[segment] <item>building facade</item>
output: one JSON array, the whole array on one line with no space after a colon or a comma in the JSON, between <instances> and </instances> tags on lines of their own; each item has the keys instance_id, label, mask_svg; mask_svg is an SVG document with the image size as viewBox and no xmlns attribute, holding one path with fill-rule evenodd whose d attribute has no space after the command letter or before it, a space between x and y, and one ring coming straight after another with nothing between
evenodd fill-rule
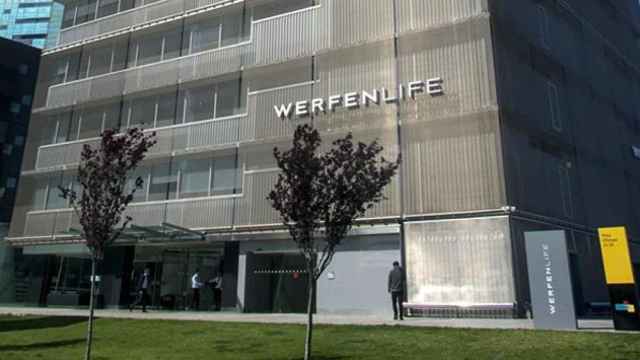
<instances>
[{"instance_id":1,"label":"building facade","mask_svg":"<svg viewBox=\"0 0 640 360\"><path fill-rule=\"evenodd\" d=\"M184 309L190 301L190 276L197 267L205 280L223 272L223 307L250 312L304 312L306 279L301 260L265 198L279 173L271 154L274 146L287 147L296 124L312 122L328 142L351 131L359 141L380 140L388 158L401 154L404 161L397 178L387 190L387 200L370 210L340 249L326 275L318 282L317 312L381 314L387 312L386 276L393 260L402 260L407 272L407 305L416 313L437 316L517 317L526 314L529 293L523 241L524 230L565 229L569 240L577 303L582 314L592 302L607 301L595 232L597 226L626 224L633 238L638 238L638 117L638 33L638 5L631 1L527 0L510 1L468 0L165 0L148 3L122 0L101 3L66 2L57 46L44 52L29 136L9 241L28 274L16 270L13 282L31 290L17 303L77 306L86 302L89 266L76 219L57 193L57 185L77 187L73 176L83 144L94 144L102 129L141 127L157 133L158 143L136 175L147 181L128 211L135 223L108 255L101 271L101 297L106 306L124 306L129 300L135 275L148 265L154 277L152 303L161 308ZM205 291L203 307L212 301Z\"/></svg>"},{"instance_id":2,"label":"building facade","mask_svg":"<svg viewBox=\"0 0 640 360\"><path fill-rule=\"evenodd\" d=\"M64 6L60 3L48 0L3 0L2 12L0 15L0 37L10 39L39 48L52 47L56 45L58 33L61 25Z\"/></svg>"},{"instance_id":3,"label":"building facade","mask_svg":"<svg viewBox=\"0 0 640 360\"><path fill-rule=\"evenodd\" d=\"M10 40L0 39L0 52L13 55L0 57L0 237L4 238L8 232L20 174L23 150L25 145L34 91L37 77L40 54L39 50ZM13 264L10 258L13 252L4 241L0 241L0 283L5 284L5 275L14 273L14 268L8 264ZM0 294L0 303L3 299Z\"/></svg>"}]
</instances>

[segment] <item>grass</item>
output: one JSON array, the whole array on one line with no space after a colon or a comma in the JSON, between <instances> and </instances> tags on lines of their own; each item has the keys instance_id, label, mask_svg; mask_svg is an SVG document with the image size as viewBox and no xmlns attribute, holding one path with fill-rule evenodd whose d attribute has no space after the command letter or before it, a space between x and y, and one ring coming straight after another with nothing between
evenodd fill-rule
<instances>
[{"instance_id":1,"label":"grass","mask_svg":"<svg viewBox=\"0 0 640 360\"><path fill-rule=\"evenodd\" d=\"M506 330L481 330L396 327L317 326L314 340L314 358L320 360L365 359L516 359L520 360L533 359L612 359L629 360L640 359L640 336L632 334L557 332ZM96 335L93 352L95 360L120 359L133 360L252 359L301 359L305 327L296 325L277 325L207 322L144 320L98 319L96 323ZM34 317L12 317L0 316L0 360L43 359L82 359L86 324L84 318Z\"/></svg>"}]
</instances>

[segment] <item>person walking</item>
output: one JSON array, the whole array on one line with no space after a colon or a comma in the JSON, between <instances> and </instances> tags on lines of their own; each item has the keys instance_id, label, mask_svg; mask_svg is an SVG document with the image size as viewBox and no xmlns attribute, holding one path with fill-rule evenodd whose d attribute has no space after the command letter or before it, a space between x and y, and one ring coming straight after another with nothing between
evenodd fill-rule
<instances>
[{"instance_id":1,"label":"person walking","mask_svg":"<svg viewBox=\"0 0 640 360\"><path fill-rule=\"evenodd\" d=\"M394 320L403 320L403 309L402 302L405 286L405 279L404 272L397 260L393 264L393 268L390 272L388 278L388 291L391 295L393 309L394 315Z\"/></svg>"},{"instance_id":2,"label":"person walking","mask_svg":"<svg viewBox=\"0 0 640 360\"><path fill-rule=\"evenodd\" d=\"M138 279L136 288L137 294L137 298L133 303L129 305L129 311L131 312L135 306L142 305L142 312L147 312L146 310L148 295L148 290L151 284L150 269L146 267L142 275Z\"/></svg>"},{"instance_id":3,"label":"person walking","mask_svg":"<svg viewBox=\"0 0 640 360\"><path fill-rule=\"evenodd\" d=\"M191 279L192 285L192 296L191 309L193 309L197 311L199 310L200 302L200 290L203 286L203 284L200 280L199 269L196 269Z\"/></svg>"}]
</instances>

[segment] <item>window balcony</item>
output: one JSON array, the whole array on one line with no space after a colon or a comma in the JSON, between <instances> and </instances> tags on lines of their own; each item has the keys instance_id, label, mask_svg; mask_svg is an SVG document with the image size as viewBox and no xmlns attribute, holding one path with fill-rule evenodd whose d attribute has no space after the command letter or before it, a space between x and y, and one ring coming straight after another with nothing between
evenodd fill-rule
<instances>
[{"instance_id":1,"label":"window balcony","mask_svg":"<svg viewBox=\"0 0 640 360\"><path fill-rule=\"evenodd\" d=\"M248 41L203 52L98 76L50 86L45 107L34 110L39 112L156 88L179 84L240 71L246 68L276 64L313 55L331 49L343 48L394 37L391 3L380 0L333 1L329 0L322 4L254 21L251 25L251 36ZM351 14L358 9L365 9L366 13L355 19L340 14ZM370 23L371 18L377 19L375 24Z\"/></svg>"},{"instance_id":2,"label":"window balcony","mask_svg":"<svg viewBox=\"0 0 640 360\"><path fill-rule=\"evenodd\" d=\"M200 53L119 71L102 75L51 86L47 97L46 108L42 110L66 107L90 101L112 98L147 90L159 88L240 71L249 46L248 42L237 44Z\"/></svg>"},{"instance_id":3,"label":"window balcony","mask_svg":"<svg viewBox=\"0 0 640 360\"><path fill-rule=\"evenodd\" d=\"M58 47L62 47L72 45L76 43L96 40L103 37L134 30L138 28L144 28L155 22L162 22L187 13L203 11L211 7L219 7L242 2L243 0L163 0L146 5L121 12L67 28L61 30L58 42Z\"/></svg>"},{"instance_id":4,"label":"window balcony","mask_svg":"<svg viewBox=\"0 0 640 360\"><path fill-rule=\"evenodd\" d=\"M148 153L148 157L164 156L197 151L223 148L237 146L238 140L240 123L248 116L244 114L210 120L176 125L145 130L147 132L156 131L157 144ZM68 142L39 146L34 170L42 172L59 170L74 166L79 163L82 149L84 145L98 145L99 138L91 138Z\"/></svg>"},{"instance_id":5,"label":"window balcony","mask_svg":"<svg viewBox=\"0 0 640 360\"><path fill-rule=\"evenodd\" d=\"M234 202L242 195L226 195L206 198L159 201L155 202L135 203L129 206L125 214L133 218L132 224L140 226L157 226L163 223L168 223L191 229L206 228L218 228L231 227L234 210ZM71 208L54 210L31 211L26 214L24 233L24 238L51 237L55 235L68 235L71 229L80 230L79 220Z\"/></svg>"},{"instance_id":6,"label":"window balcony","mask_svg":"<svg viewBox=\"0 0 640 360\"><path fill-rule=\"evenodd\" d=\"M297 84L255 91L250 91L247 95L247 104L246 113L207 120L154 128L144 130L148 132L155 131L158 143L147 154L151 157L169 156L178 154L203 150L212 150L234 146L240 143L266 139L283 138L289 137L293 132L298 122L282 120L273 115L273 105L308 99L312 96L312 90L315 83L311 81ZM38 147L34 171L39 172L46 172L62 170L75 166L79 163L82 149L84 145L97 145L100 139L96 137L84 139L57 143Z\"/></svg>"}]
</instances>

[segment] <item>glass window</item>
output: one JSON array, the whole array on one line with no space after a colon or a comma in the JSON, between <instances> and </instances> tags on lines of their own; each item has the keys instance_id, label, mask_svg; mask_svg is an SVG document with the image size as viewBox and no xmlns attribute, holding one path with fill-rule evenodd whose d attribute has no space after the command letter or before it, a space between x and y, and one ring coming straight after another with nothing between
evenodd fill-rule
<instances>
[{"instance_id":1,"label":"glass window","mask_svg":"<svg viewBox=\"0 0 640 360\"><path fill-rule=\"evenodd\" d=\"M88 109L83 111L82 110L80 117L81 117L80 126L79 139L84 139L98 137L102 131L103 115L103 109Z\"/></svg>"},{"instance_id":2,"label":"glass window","mask_svg":"<svg viewBox=\"0 0 640 360\"><path fill-rule=\"evenodd\" d=\"M62 186L67 187L70 185L70 178L66 177L55 177L50 179L49 184L47 195L46 209L58 209L65 208L67 205L65 199L60 196L61 192L58 186Z\"/></svg>"},{"instance_id":3,"label":"glass window","mask_svg":"<svg viewBox=\"0 0 640 360\"><path fill-rule=\"evenodd\" d=\"M63 17L61 25L61 28L66 28L74 25L75 18L76 14L77 4L72 2L65 4L63 13Z\"/></svg>"},{"instance_id":4,"label":"glass window","mask_svg":"<svg viewBox=\"0 0 640 360\"><path fill-rule=\"evenodd\" d=\"M205 197L209 195L210 159L187 159L180 162L181 175L180 184L180 198Z\"/></svg>"},{"instance_id":5,"label":"glass window","mask_svg":"<svg viewBox=\"0 0 640 360\"><path fill-rule=\"evenodd\" d=\"M95 49L91 52L90 59L89 72L89 76L95 76L103 74L110 72L111 65L112 59L112 46L108 44L108 46Z\"/></svg>"},{"instance_id":6,"label":"glass window","mask_svg":"<svg viewBox=\"0 0 640 360\"><path fill-rule=\"evenodd\" d=\"M143 181L142 188L137 189L133 197L132 202L142 202L146 201L147 190L149 183L149 169L145 168L137 168L134 172L129 175L125 189L126 193L128 193L134 188L136 181L139 176Z\"/></svg>"},{"instance_id":7,"label":"glass window","mask_svg":"<svg viewBox=\"0 0 640 360\"><path fill-rule=\"evenodd\" d=\"M113 47L113 59L111 67L111 72L118 71L124 69L127 65L127 49L128 39L122 39L114 42Z\"/></svg>"},{"instance_id":8,"label":"glass window","mask_svg":"<svg viewBox=\"0 0 640 360\"><path fill-rule=\"evenodd\" d=\"M56 256L53 261L56 271L57 276L53 276L51 279L52 283L50 288L50 292L57 291L72 293L86 293L90 287L91 264L89 260L80 256Z\"/></svg>"},{"instance_id":9,"label":"glass window","mask_svg":"<svg viewBox=\"0 0 640 360\"><path fill-rule=\"evenodd\" d=\"M31 208L33 210L42 210L44 209L47 192L47 185L48 183L46 179L40 179L35 182L34 187L32 194L31 201L32 199Z\"/></svg>"},{"instance_id":10,"label":"glass window","mask_svg":"<svg viewBox=\"0 0 640 360\"><path fill-rule=\"evenodd\" d=\"M240 107L240 80L230 80L219 84L217 88L217 95L216 118L237 114Z\"/></svg>"},{"instance_id":11,"label":"glass window","mask_svg":"<svg viewBox=\"0 0 640 360\"><path fill-rule=\"evenodd\" d=\"M213 174L211 195L224 195L233 194L239 192L236 185L238 181L238 173L236 157L235 155L231 156L215 159L213 165Z\"/></svg>"},{"instance_id":12,"label":"glass window","mask_svg":"<svg viewBox=\"0 0 640 360\"><path fill-rule=\"evenodd\" d=\"M57 132L55 136L55 143L59 143L71 140L70 139L69 129L71 121L71 113L64 113L57 116Z\"/></svg>"},{"instance_id":13,"label":"glass window","mask_svg":"<svg viewBox=\"0 0 640 360\"><path fill-rule=\"evenodd\" d=\"M74 112L71 121L68 134L67 141L71 141L76 140L78 139L80 124L80 113L78 112Z\"/></svg>"},{"instance_id":14,"label":"glass window","mask_svg":"<svg viewBox=\"0 0 640 360\"><path fill-rule=\"evenodd\" d=\"M238 43L242 41L242 31L243 23L242 12L228 14L222 17L222 42L221 46L227 46Z\"/></svg>"},{"instance_id":15,"label":"glass window","mask_svg":"<svg viewBox=\"0 0 640 360\"><path fill-rule=\"evenodd\" d=\"M68 62L68 58L63 58L58 59L54 64L54 69L51 73L51 85L59 84L65 82L66 78Z\"/></svg>"},{"instance_id":16,"label":"glass window","mask_svg":"<svg viewBox=\"0 0 640 360\"><path fill-rule=\"evenodd\" d=\"M98 10L97 17L102 17L110 15L116 13L118 10L118 0L100 0Z\"/></svg>"},{"instance_id":17,"label":"glass window","mask_svg":"<svg viewBox=\"0 0 640 360\"><path fill-rule=\"evenodd\" d=\"M80 53L76 53L74 54L70 54L68 58L68 67L66 75L66 81L70 81L77 80L78 78L78 73L80 65Z\"/></svg>"},{"instance_id":18,"label":"glass window","mask_svg":"<svg viewBox=\"0 0 640 360\"><path fill-rule=\"evenodd\" d=\"M70 185L72 190L73 190L79 195L77 196L81 196L83 189L77 177L75 176L74 176L69 180L71 180L71 184Z\"/></svg>"},{"instance_id":19,"label":"glass window","mask_svg":"<svg viewBox=\"0 0 640 360\"><path fill-rule=\"evenodd\" d=\"M78 3L78 7L75 24L78 24L93 20L95 17L96 4L96 0L82 0Z\"/></svg>"},{"instance_id":20,"label":"glass window","mask_svg":"<svg viewBox=\"0 0 640 360\"><path fill-rule=\"evenodd\" d=\"M46 145L54 143L56 138L57 116L52 116L51 118L43 119L45 121L39 121L37 127L35 127L31 130L32 134L30 137L32 136L36 142L36 146ZM0 123L0 126L6 126L7 123Z\"/></svg>"},{"instance_id":21,"label":"glass window","mask_svg":"<svg viewBox=\"0 0 640 360\"><path fill-rule=\"evenodd\" d=\"M169 164L164 164L153 167L151 174L151 180L149 186L149 194L148 201L157 201L169 199L175 199L177 184L177 171L171 168Z\"/></svg>"},{"instance_id":22,"label":"glass window","mask_svg":"<svg viewBox=\"0 0 640 360\"><path fill-rule=\"evenodd\" d=\"M128 10L133 8L135 4L135 1L133 0L121 0L120 3L120 12Z\"/></svg>"},{"instance_id":23,"label":"glass window","mask_svg":"<svg viewBox=\"0 0 640 360\"><path fill-rule=\"evenodd\" d=\"M254 20L278 15L294 11L308 7L313 5L312 0L287 0L289 1L274 2L270 2L262 4L253 8L253 14Z\"/></svg>"},{"instance_id":24,"label":"glass window","mask_svg":"<svg viewBox=\"0 0 640 360\"><path fill-rule=\"evenodd\" d=\"M219 21L218 17L213 19L208 19L204 22L193 24L189 27L189 41L185 46L187 51L183 52L191 54L219 47L220 29Z\"/></svg>"},{"instance_id":25,"label":"glass window","mask_svg":"<svg viewBox=\"0 0 640 360\"><path fill-rule=\"evenodd\" d=\"M130 102L130 111L129 128L136 127L142 128L142 129L154 127L155 107L155 101L154 97L145 97L143 98L135 99Z\"/></svg>"},{"instance_id":26,"label":"glass window","mask_svg":"<svg viewBox=\"0 0 640 360\"><path fill-rule=\"evenodd\" d=\"M184 122L192 122L212 119L214 116L214 97L212 85L183 90L182 105L184 108Z\"/></svg>"},{"instance_id":27,"label":"glass window","mask_svg":"<svg viewBox=\"0 0 640 360\"><path fill-rule=\"evenodd\" d=\"M85 51L84 53L83 51L82 58L80 63L79 70L78 79L81 79L87 77L88 75L89 66L91 55L89 51Z\"/></svg>"},{"instance_id":28,"label":"glass window","mask_svg":"<svg viewBox=\"0 0 640 360\"><path fill-rule=\"evenodd\" d=\"M175 28L165 33L164 38L165 43L164 44L164 49L163 60L171 59L180 56L181 44L181 29Z\"/></svg>"},{"instance_id":29,"label":"glass window","mask_svg":"<svg viewBox=\"0 0 640 360\"><path fill-rule=\"evenodd\" d=\"M138 48L138 52L136 65L138 66L151 63L161 61L162 45L162 37L156 34L152 37L148 37L142 38L137 40Z\"/></svg>"},{"instance_id":30,"label":"glass window","mask_svg":"<svg viewBox=\"0 0 640 360\"><path fill-rule=\"evenodd\" d=\"M158 96L158 107L157 116L156 127L160 127L172 125L175 123L176 115L175 117L176 109L176 92L171 93Z\"/></svg>"},{"instance_id":31,"label":"glass window","mask_svg":"<svg viewBox=\"0 0 640 360\"><path fill-rule=\"evenodd\" d=\"M120 128L120 106L117 102L116 104L112 104L105 107L104 114L104 123L103 130L110 129L115 129L117 132Z\"/></svg>"},{"instance_id":32,"label":"glass window","mask_svg":"<svg viewBox=\"0 0 640 360\"><path fill-rule=\"evenodd\" d=\"M138 50L138 41L133 39L129 42L129 48L127 52L128 53L127 64L126 63L127 68L135 67L136 65L136 61Z\"/></svg>"}]
</instances>

